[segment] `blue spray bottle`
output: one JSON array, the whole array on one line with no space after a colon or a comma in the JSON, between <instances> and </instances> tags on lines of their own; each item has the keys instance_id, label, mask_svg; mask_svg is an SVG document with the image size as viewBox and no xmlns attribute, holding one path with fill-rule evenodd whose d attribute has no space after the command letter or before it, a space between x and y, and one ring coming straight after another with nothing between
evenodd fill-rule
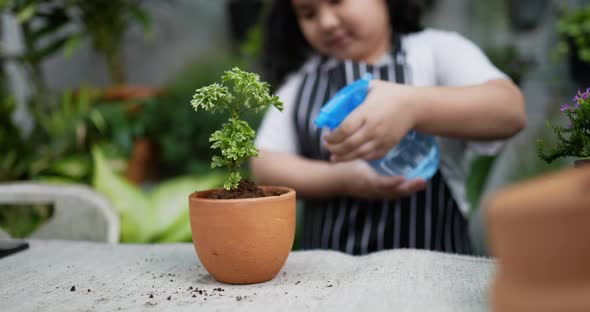
<instances>
[{"instance_id":1,"label":"blue spray bottle","mask_svg":"<svg viewBox=\"0 0 590 312\"><path fill-rule=\"evenodd\" d=\"M394 146L383 158L368 162L380 175L399 176L403 176L408 179L422 178L428 180L435 174L439 167L440 157L439 149L434 136L420 133L415 131L410 131L401 141L398 145ZM350 113L364 101L368 92L369 84L372 78L372 74L365 74L362 78L347 86L342 89L323 106L315 120L315 125L321 128L327 127L331 130L336 129L349 113Z\"/></svg>"}]
</instances>

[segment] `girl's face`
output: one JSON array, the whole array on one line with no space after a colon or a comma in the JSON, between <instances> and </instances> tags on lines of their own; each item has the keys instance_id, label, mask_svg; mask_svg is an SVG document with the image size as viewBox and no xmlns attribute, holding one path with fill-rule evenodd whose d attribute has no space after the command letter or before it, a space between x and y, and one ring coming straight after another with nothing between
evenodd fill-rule
<instances>
[{"instance_id":1,"label":"girl's face","mask_svg":"<svg viewBox=\"0 0 590 312\"><path fill-rule=\"evenodd\" d=\"M290 0L293 7L303 34L310 45L316 50L326 55L332 56L338 59L350 59L372 63L378 61L390 48L390 24L387 5L385 0Z\"/></svg>"}]
</instances>

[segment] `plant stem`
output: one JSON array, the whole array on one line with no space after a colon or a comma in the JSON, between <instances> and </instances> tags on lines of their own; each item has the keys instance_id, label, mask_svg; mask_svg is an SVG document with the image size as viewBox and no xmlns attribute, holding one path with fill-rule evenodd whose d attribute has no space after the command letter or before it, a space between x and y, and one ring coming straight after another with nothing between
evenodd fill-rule
<instances>
[{"instance_id":1,"label":"plant stem","mask_svg":"<svg viewBox=\"0 0 590 312\"><path fill-rule=\"evenodd\" d=\"M120 49L113 49L113 51L107 52L104 53L104 57L107 64L108 69L111 80L112 83L116 85L122 85L126 83L126 72L124 66L123 57Z\"/></svg>"}]
</instances>

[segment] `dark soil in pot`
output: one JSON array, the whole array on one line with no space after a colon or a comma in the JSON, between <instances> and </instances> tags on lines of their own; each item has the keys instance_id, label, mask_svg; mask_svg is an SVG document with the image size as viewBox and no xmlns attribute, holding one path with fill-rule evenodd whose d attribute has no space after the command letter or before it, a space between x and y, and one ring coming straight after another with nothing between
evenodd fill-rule
<instances>
[{"instance_id":1,"label":"dark soil in pot","mask_svg":"<svg viewBox=\"0 0 590 312\"><path fill-rule=\"evenodd\" d=\"M208 198L213 199L237 199L254 198L272 196L278 196L284 193L277 190L271 194L267 194L262 191L254 182L248 179L244 179L239 182L238 188L233 190L220 189L211 193Z\"/></svg>"}]
</instances>

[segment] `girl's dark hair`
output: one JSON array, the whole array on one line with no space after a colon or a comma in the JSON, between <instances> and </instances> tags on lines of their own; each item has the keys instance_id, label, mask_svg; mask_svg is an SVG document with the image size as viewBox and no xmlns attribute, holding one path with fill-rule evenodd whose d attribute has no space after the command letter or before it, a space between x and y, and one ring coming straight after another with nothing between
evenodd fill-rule
<instances>
[{"instance_id":1,"label":"girl's dark hair","mask_svg":"<svg viewBox=\"0 0 590 312\"><path fill-rule=\"evenodd\" d=\"M310 47L300 30L294 10L289 0L273 0L265 22L263 37L262 62L264 78L275 88L282 83L287 74L299 68L309 55ZM392 28L396 33L409 33L422 30L421 22L422 7L418 0L386 0Z\"/></svg>"}]
</instances>

